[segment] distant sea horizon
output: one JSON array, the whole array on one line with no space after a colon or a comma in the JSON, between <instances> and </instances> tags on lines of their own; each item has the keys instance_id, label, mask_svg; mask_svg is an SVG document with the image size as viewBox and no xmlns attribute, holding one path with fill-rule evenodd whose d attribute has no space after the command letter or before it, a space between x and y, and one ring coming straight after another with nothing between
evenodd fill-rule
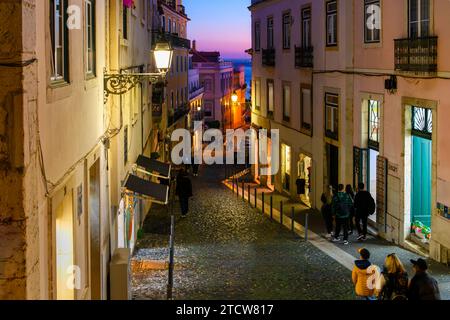
<instances>
[{"instance_id":1,"label":"distant sea horizon","mask_svg":"<svg viewBox=\"0 0 450 320\"><path fill-rule=\"evenodd\" d=\"M224 58L224 61L231 62L233 63L234 67L237 67L244 66L245 72L245 81L247 85L248 90L247 93L247 99L251 99L251 89L252 69L252 62L251 58L245 59L246 58L234 59Z\"/></svg>"}]
</instances>

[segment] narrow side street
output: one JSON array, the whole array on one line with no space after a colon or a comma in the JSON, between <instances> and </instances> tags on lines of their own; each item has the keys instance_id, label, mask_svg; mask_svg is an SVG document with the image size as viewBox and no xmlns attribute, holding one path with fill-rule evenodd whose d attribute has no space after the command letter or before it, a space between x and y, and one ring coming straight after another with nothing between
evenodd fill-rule
<instances>
[{"instance_id":1,"label":"narrow side street","mask_svg":"<svg viewBox=\"0 0 450 320\"><path fill-rule=\"evenodd\" d=\"M295 236L286 229L264 217L230 192L221 182L225 171L220 167L203 167L199 178L193 179L194 193L189 218L181 219L177 211L176 232L174 298L177 300L184 299L293 299L312 300L325 299L354 299L350 271L312 245ZM163 263L160 270L153 270L158 264L149 261L167 261L170 219L166 207L152 212L145 222L143 238L139 241L133 263L134 269L132 280L133 290L133 299L166 299L167 271Z\"/></svg>"}]
</instances>

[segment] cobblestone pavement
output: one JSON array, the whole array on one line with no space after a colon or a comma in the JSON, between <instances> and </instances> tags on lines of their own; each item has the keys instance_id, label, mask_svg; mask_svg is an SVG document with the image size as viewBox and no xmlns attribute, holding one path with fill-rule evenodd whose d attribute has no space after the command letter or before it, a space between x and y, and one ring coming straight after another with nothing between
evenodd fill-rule
<instances>
[{"instance_id":1,"label":"cobblestone pavement","mask_svg":"<svg viewBox=\"0 0 450 320\"><path fill-rule=\"evenodd\" d=\"M225 174L222 167L202 167L200 178L193 178L194 192L189 218L180 219L177 208L176 232L174 298L178 300L190 299L295 299L308 300L331 299L354 299L353 289L350 271L314 247L250 208L219 182ZM161 208L152 210L144 225L144 237L139 241L133 261L164 260L168 257L168 238L170 221L167 209ZM167 270L152 270L137 267L132 277L133 299L166 299Z\"/></svg>"}]
</instances>

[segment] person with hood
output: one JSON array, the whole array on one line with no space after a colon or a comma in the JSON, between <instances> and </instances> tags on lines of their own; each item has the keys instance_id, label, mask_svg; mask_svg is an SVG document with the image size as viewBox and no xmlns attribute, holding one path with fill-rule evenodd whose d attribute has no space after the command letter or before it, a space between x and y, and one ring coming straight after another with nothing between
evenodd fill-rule
<instances>
[{"instance_id":1,"label":"person with hood","mask_svg":"<svg viewBox=\"0 0 450 320\"><path fill-rule=\"evenodd\" d=\"M413 268L415 272L415 275L411 281L409 286L408 293L408 299L414 301L437 300L441 300L440 292L438 282L427 273L428 267L427 262L423 259L419 258L418 260L410 260L413 265Z\"/></svg>"},{"instance_id":2,"label":"person with hood","mask_svg":"<svg viewBox=\"0 0 450 320\"><path fill-rule=\"evenodd\" d=\"M332 203L333 213L336 218L336 228L334 236L333 242L340 242L339 235L342 227L344 231L344 245L349 245L348 238L348 227L349 223L348 222L353 204L351 197L344 191L344 185L340 184L338 187L338 194L334 195Z\"/></svg>"},{"instance_id":3,"label":"person with hood","mask_svg":"<svg viewBox=\"0 0 450 320\"><path fill-rule=\"evenodd\" d=\"M352 272L352 280L355 286L355 292L358 298L365 300L375 300L375 283L377 272L377 267L371 264L370 260L370 253L367 249L363 248L358 250L360 256L360 260L356 260L354 268ZM373 283L372 287L369 283Z\"/></svg>"},{"instance_id":4,"label":"person with hood","mask_svg":"<svg viewBox=\"0 0 450 320\"><path fill-rule=\"evenodd\" d=\"M192 188L192 184L185 169L181 169L177 177L176 186L176 194L179 198L182 216L183 218L186 217L189 211L189 198L193 197Z\"/></svg>"}]
</instances>

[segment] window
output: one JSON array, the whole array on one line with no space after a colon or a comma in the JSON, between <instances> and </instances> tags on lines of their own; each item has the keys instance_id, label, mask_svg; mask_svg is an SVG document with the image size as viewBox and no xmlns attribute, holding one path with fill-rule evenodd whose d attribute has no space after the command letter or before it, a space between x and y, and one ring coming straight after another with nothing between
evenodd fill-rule
<instances>
[{"instance_id":1,"label":"window","mask_svg":"<svg viewBox=\"0 0 450 320\"><path fill-rule=\"evenodd\" d=\"M256 110L260 110L261 104L261 82L258 78L258 80L255 80L255 108Z\"/></svg>"},{"instance_id":2,"label":"window","mask_svg":"<svg viewBox=\"0 0 450 320\"><path fill-rule=\"evenodd\" d=\"M212 80L210 79L205 79L204 84L205 92L211 92L212 90Z\"/></svg>"},{"instance_id":3,"label":"window","mask_svg":"<svg viewBox=\"0 0 450 320\"><path fill-rule=\"evenodd\" d=\"M257 22L255 22L255 28L254 33L255 31L254 38L255 36L254 50L256 51L260 51L261 47L261 26L259 21Z\"/></svg>"},{"instance_id":4,"label":"window","mask_svg":"<svg viewBox=\"0 0 450 320\"><path fill-rule=\"evenodd\" d=\"M380 109L381 105L380 101L373 100L369 100L368 102L369 120L369 136L368 141L369 139L369 145L372 149L379 150L380 136Z\"/></svg>"},{"instance_id":5,"label":"window","mask_svg":"<svg viewBox=\"0 0 450 320\"><path fill-rule=\"evenodd\" d=\"M326 14L327 18L326 21L327 37L326 44L328 47L337 46L338 30L337 32L338 27L337 22L337 1L328 1L326 4Z\"/></svg>"},{"instance_id":6,"label":"window","mask_svg":"<svg viewBox=\"0 0 450 320\"><path fill-rule=\"evenodd\" d=\"M365 19L364 29L365 30L364 39L365 43L376 43L380 42L381 38L381 7L380 0L364 0Z\"/></svg>"},{"instance_id":7,"label":"window","mask_svg":"<svg viewBox=\"0 0 450 320\"><path fill-rule=\"evenodd\" d=\"M325 124L326 136L335 140L338 140L339 116L338 111L339 113L339 95L335 94L327 93L325 95Z\"/></svg>"},{"instance_id":8,"label":"window","mask_svg":"<svg viewBox=\"0 0 450 320\"><path fill-rule=\"evenodd\" d=\"M413 39L423 37L428 37L430 32L430 5L429 0L409 0L408 4L409 10L408 8L409 14L409 37Z\"/></svg>"},{"instance_id":9,"label":"window","mask_svg":"<svg viewBox=\"0 0 450 320\"><path fill-rule=\"evenodd\" d=\"M65 21L67 20L67 0L50 0L50 16L52 51L52 60L51 81L57 81L62 80L69 81L68 72L69 74L68 53L69 45L68 36L68 32Z\"/></svg>"},{"instance_id":10,"label":"window","mask_svg":"<svg viewBox=\"0 0 450 320\"><path fill-rule=\"evenodd\" d=\"M205 101L204 106L204 111L205 109L204 116L207 117L212 117L213 115L213 111L212 113L213 107L213 102L209 101Z\"/></svg>"},{"instance_id":11,"label":"window","mask_svg":"<svg viewBox=\"0 0 450 320\"><path fill-rule=\"evenodd\" d=\"M181 57L177 56L176 59L176 73L180 72L179 71L179 58Z\"/></svg>"},{"instance_id":12,"label":"window","mask_svg":"<svg viewBox=\"0 0 450 320\"><path fill-rule=\"evenodd\" d=\"M302 129L309 131L313 130L312 129L313 112L312 105L312 100L311 89L306 87L301 87L301 125Z\"/></svg>"},{"instance_id":13,"label":"window","mask_svg":"<svg viewBox=\"0 0 450 320\"><path fill-rule=\"evenodd\" d=\"M431 140L433 131L433 123L432 110L420 107L412 107L412 132L414 135L422 137Z\"/></svg>"},{"instance_id":14,"label":"window","mask_svg":"<svg viewBox=\"0 0 450 320\"><path fill-rule=\"evenodd\" d=\"M283 85L283 121L289 122L290 121L291 109L291 88L290 84L286 83L284 84Z\"/></svg>"},{"instance_id":15,"label":"window","mask_svg":"<svg viewBox=\"0 0 450 320\"><path fill-rule=\"evenodd\" d=\"M172 33L172 22L170 16L168 19L168 33Z\"/></svg>"},{"instance_id":16,"label":"window","mask_svg":"<svg viewBox=\"0 0 450 320\"><path fill-rule=\"evenodd\" d=\"M282 176L282 181L283 189L287 191L290 191L291 174L291 147L284 144L282 144L282 166L281 170Z\"/></svg>"},{"instance_id":17,"label":"window","mask_svg":"<svg viewBox=\"0 0 450 320\"><path fill-rule=\"evenodd\" d=\"M283 15L283 49L290 49L291 33L291 17L290 13L286 13L284 14Z\"/></svg>"},{"instance_id":18,"label":"window","mask_svg":"<svg viewBox=\"0 0 450 320\"><path fill-rule=\"evenodd\" d=\"M89 75L95 75L96 71L96 58L95 49L96 41L95 10L95 0L85 0L85 37L86 45L85 43L86 55L86 73Z\"/></svg>"},{"instance_id":19,"label":"window","mask_svg":"<svg viewBox=\"0 0 450 320\"><path fill-rule=\"evenodd\" d=\"M274 102L275 104L274 97L274 81L269 79L267 81L267 110L268 116L272 116L273 118L274 110Z\"/></svg>"},{"instance_id":20,"label":"window","mask_svg":"<svg viewBox=\"0 0 450 320\"><path fill-rule=\"evenodd\" d=\"M166 32L166 21L165 16L162 16L161 19L161 27L163 32Z\"/></svg>"},{"instance_id":21,"label":"window","mask_svg":"<svg viewBox=\"0 0 450 320\"><path fill-rule=\"evenodd\" d=\"M311 8L304 8L302 11L302 46L305 48L310 47L312 46L311 35Z\"/></svg>"},{"instance_id":22,"label":"window","mask_svg":"<svg viewBox=\"0 0 450 320\"><path fill-rule=\"evenodd\" d=\"M269 17L267 20L267 48L269 49L273 49L274 47L274 24L273 17Z\"/></svg>"},{"instance_id":23,"label":"window","mask_svg":"<svg viewBox=\"0 0 450 320\"><path fill-rule=\"evenodd\" d=\"M123 35L123 39L127 40L128 38L128 13L129 9L127 7L123 6L122 5L123 9L122 26L123 30L122 31Z\"/></svg>"}]
</instances>

